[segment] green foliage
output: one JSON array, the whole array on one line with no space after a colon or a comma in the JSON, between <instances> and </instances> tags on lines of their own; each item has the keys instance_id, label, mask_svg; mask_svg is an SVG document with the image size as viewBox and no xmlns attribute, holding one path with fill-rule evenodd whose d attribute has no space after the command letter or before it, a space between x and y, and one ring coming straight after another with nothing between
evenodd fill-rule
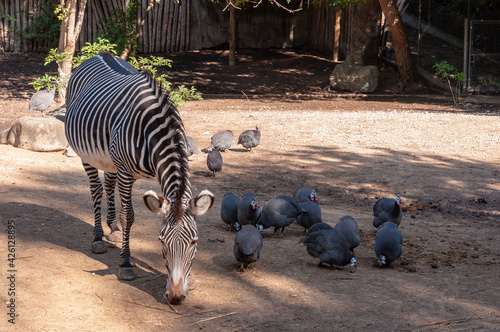
<instances>
[{"instance_id":1,"label":"green foliage","mask_svg":"<svg viewBox=\"0 0 500 332\"><path fill-rule=\"evenodd\" d=\"M52 89L53 85L55 85L58 80L58 76L50 76L46 73L43 77L37 78L33 82L29 83L37 91L39 91L44 88L48 90Z\"/></svg>"},{"instance_id":2,"label":"green foliage","mask_svg":"<svg viewBox=\"0 0 500 332\"><path fill-rule=\"evenodd\" d=\"M311 3L317 4L326 3L331 6L332 6L339 8L344 8L350 5L356 5L362 2L366 2L366 0L311 0Z\"/></svg>"},{"instance_id":3,"label":"green foliage","mask_svg":"<svg viewBox=\"0 0 500 332\"><path fill-rule=\"evenodd\" d=\"M446 79L448 83L452 96L454 104L456 105L460 104L459 100L460 96L460 92L462 87L465 80L465 75L463 72L459 72L454 66L450 64L445 60L435 64L433 67L435 70L435 75L442 79ZM456 91L452 88L454 84Z\"/></svg>"},{"instance_id":4,"label":"green foliage","mask_svg":"<svg viewBox=\"0 0 500 332\"><path fill-rule=\"evenodd\" d=\"M21 33L23 38L27 40L40 41L49 41L50 45L49 47L57 47L59 33L61 24L54 12L57 5L46 0L41 3L42 12L39 15L35 16L29 13L31 22Z\"/></svg>"},{"instance_id":5,"label":"green foliage","mask_svg":"<svg viewBox=\"0 0 500 332\"><path fill-rule=\"evenodd\" d=\"M113 41L116 45L116 50L118 54L121 54L124 50L131 42L131 37L135 31L136 20L137 18L137 10L140 6L139 2L131 2L125 11L118 9L112 11L109 18L104 23L102 19L100 22L104 24L104 30L99 32L100 37ZM132 51L136 45L132 43Z\"/></svg>"},{"instance_id":6,"label":"green foliage","mask_svg":"<svg viewBox=\"0 0 500 332\"><path fill-rule=\"evenodd\" d=\"M157 56L143 57L135 57L133 56L129 58L129 63L133 65L139 71L147 70L151 72L157 81L170 96L176 106L180 105L184 102L190 100L202 100L202 96L194 87L188 88L182 85L175 90L167 79L167 75L163 74L158 76L157 73L158 67L166 67L171 68L172 60ZM82 63L86 60L96 55L102 51L106 51L116 55L117 53L117 45L112 43L108 40L103 38L98 38L98 41L91 44L87 42L80 55L76 55L72 57L72 62L73 68L77 68ZM46 73L45 76L37 79L31 83L37 91L43 88L50 89L54 81L57 80L57 76L48 76ZM57 54L57 49L51 49L45 60L45 65L54 62L58 63L68 60L72 54L68 53ZM66 83L60 81L61 85Z\"/></svg>"},{"instance_id":7,"label":"green foliage","mask_svg":"<svg viewBox=\"0 0 500 332\"><path fill-rule=\"evenodd\" d=\"M8 20L9 21L13 22L17 22L18 20L9 15L3 11L0 11L0 19Z\"/></svg>"}]
</instances>

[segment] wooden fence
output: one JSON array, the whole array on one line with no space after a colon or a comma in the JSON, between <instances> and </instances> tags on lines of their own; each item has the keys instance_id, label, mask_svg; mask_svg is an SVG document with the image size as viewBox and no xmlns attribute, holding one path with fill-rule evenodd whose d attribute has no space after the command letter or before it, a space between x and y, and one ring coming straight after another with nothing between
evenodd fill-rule
<instances>
[{"instance_id":1,"label":"wooden fence","mask_svg":"<svg viewBox=\"0 0 500 332\"><path fill-rule=\"evenodd\" d=\"M190 0L184 0L174 1L168 0L158 2L154 1L154 6L149 14L137 41L139 53L156 53L182 51L189 49L189 24ZM0 51L11 52L34 52L47 51L50 41L34 41L23 38L20 32L34 22L32 17L38 17L42 12L42 0L0 0ZM97 37L99 30L103 29L103 21L110 17L113 10L118 9L125 10L130 4L131 0L88 0L80 37L77 42L76 48L77 52L88 42L92 43ZM140 22L149 3L149 0L138 0L141 4L137 13L137 22ZM46 0L45 5L60 2L57 0Z\"/></svg>"}]
</instances>

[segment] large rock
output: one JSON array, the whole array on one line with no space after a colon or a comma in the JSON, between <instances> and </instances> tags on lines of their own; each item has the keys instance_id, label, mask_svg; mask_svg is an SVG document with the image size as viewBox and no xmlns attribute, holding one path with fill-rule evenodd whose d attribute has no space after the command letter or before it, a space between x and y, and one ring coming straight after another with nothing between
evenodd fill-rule
<instances>
[{"instance_id":1,"label":"large rock","mask_svg":"<svg viewBox=\"0 0 500 332\"><path fill-rule=\"evenodd\" d=\"M11 128L0 133L0 144L10 144L16 147L41 152L48 152L65 150L68 145L65 134L65 129L64 122L53 117L32 117L26 116L16 120L13 124Z\"/></svg>"},{"instance_id":2,"label":"large rock","mask_svg":"<svg viewBox=\"0 0 500 332\"><path fill-rule=\"evenodd\" d=\"M357 53L354 55L347 58L345 62L336 66L333 71L330 77L330 84L332 89L337 90L344 90L354 92L371 93L375 91L378 85L379 71L376 66L366 66L358 65L363 62L361 56Z\"/></svg>"}]
</instances>

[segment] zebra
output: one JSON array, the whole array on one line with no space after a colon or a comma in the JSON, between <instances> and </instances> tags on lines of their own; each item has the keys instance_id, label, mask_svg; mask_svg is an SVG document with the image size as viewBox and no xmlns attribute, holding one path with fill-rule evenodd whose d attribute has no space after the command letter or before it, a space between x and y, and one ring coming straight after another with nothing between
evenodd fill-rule
<instances>
[{"instance_id":1,"label":"zebra","mask_svg":"<svg viewBox=\"0 0 500 332\"><path fill-rule=\"evenodd\" d=\"M198 196L192 197L187 156L187 147L185 129L179 113L168 94L157 84L150 72L139 72L131 65L107 52L102 52L83 63L74 71L67 86L65 130L68 142L81 159L89 180L94 210L94 237L92 248L93 253L103 253L107 251L101 220L101 203L103 188L99 178L98 169L104 172L104 185L108 206L107 223L111 231L109 240L121 238L122 248L120 253L121 263L118 272L118 279L133 280L135 275L130 259L129 237L134 218L131 196L132 186L137 179L156 177L161 187L162 197L151 190L143 194L143 200L151 212L162 215L162 223L159 236L167 272L166 298L169 303L180 304L193 284L190 273L193 259L197 249L198 233L195 216L207 213L214 203L214 195L208 190L202 190ZM115 220L114 194L117 183L121 202L120 216L121 233Z\"/></svg>"}]
</instances>

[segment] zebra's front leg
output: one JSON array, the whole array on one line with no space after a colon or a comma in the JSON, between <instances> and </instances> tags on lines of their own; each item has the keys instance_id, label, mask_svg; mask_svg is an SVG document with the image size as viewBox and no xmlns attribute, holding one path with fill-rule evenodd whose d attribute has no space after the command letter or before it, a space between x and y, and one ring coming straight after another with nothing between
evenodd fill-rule
<instances>
[{"instance_id":1,"label":"zebra's front leg","mask_svg":"<svg viewBox=\"0 0 500 332\"><path fill-rule=\"evenodd\" d=\"M101 182L98 175L98 170L94 167L87 163L83 162L84 168L90 181L90 189L92 197L94 210L94 231L93 229L94 239L92 245L92 252L94 253L101 254L107 252L107 247L106 243L102 240L103 236L103 230L101 222L101 203L102 199L103 189Z\"/></svg>"},{"instance_id":2,"label":"zebra's front leg","mask_svg":"<svg viewBox=\"0 0 500 332\"><path fill-rule=\"evenodd\" d=\"M118 174L114 173L104 172L104 187L106 192L108 212L107 215L107 224L111 231L108 237L109 241L116 242L122 242L122 233L118 227L118 219L116 218L115 201L115 187Z\"/></svg>"},{"instance_id":3,"label":"zebra's front leg","mask_svg":"<svg viewBox=\"0 0 500 332\"><path fill-rule=\"evenodd\" d=\"M126 280L135 280L135 275L132 264L130 262L130 257L131 255L129 245L130 230L134 222L134 213L131 198L132 187L135 181L132 177L125 173L125 175L119 171L118 174L118 186L121 200L120 221L122 228L122 247L120 255L121 259L121 264L119 268L118 275L119 279Z\"/></svg>"}]
</instances>

